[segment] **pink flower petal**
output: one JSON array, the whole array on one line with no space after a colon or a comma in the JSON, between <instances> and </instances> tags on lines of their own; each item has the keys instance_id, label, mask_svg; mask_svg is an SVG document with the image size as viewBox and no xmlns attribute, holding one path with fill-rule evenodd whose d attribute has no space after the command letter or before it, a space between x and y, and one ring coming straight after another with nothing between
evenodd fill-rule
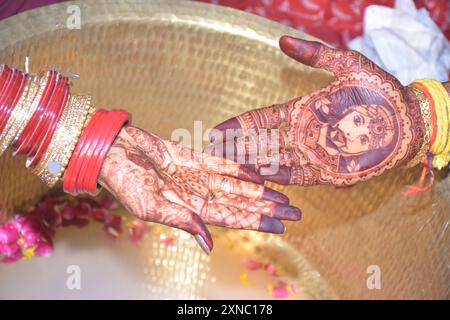
<instances>
[{"instance_id":1,"label":"pink flower petal","mask_svg":"<svg viewBox=\"0 0 450 320\"><path fill-rule=\"evenodd\" d=\"M264 264L255 260L248 258L247 257L244 261L244 266L249 270L257 270L263 268Z\"/></svg>"},{"instance_id":2,"label":"pink flower petal","mask_svg":"<svg viewBox=\"0 0 450 320\"><path fill-rule=\"evenodd\" d=\"M163 244L168 246L173 244L176 240L176 237L166 237L164 238L159 241Z\"/></svg>"},{"instance_id":3,"label":"pink flower petal","mask_svg":"<svg viewBox=\"0 0 450 320\"><path fill-rule=\"evenodd\" d=\"M17 228L12 224L6 224L1 227L0 228L0 243L3 244L7 244L15 242L19 239L20 235L20 234Z\"/></svg>"},{"instance_id":4,"label":"pink flower petal","mask_svg":"<svg viewBox=\"0 0 450 320\"><path fill-rule=\"evenodd\" d=\"M91 213L91 217L100 222L106 221L105 220L106 218L109 214L107 210L106 209L98 208L94 208Z\"/></svg>"},{"instance_id":5,"label":"pink flower petal","mask_svg":"<svg viewBox=\"0 0 450 320\"><path fill-rule=\"evenodd\" d=\"M9 257L5 257L0 260L0 262L5 263L11 263L19 261L22 257L23 256L21 252L18 252L18 253L14 255Z\"/></svg>"},{"instance_id":6,"label":"pink flower petal","mask_svg":"<svg viewBox=\"0 0 450 320\"><path fill-rule=\"evenodd\" d=\"M26 247L33 246L40 242L41 240L41 234L36 232L28 232L23 236L24 242L24 246Z\"/></svg>"},{"instance_id":7,"label":"pink flower petal","mask_svg":"<svg viewBox=\"0 0 450 320\"><path fill-rule=\"evenodd\" d=\"M8 257L12 257L16 255L21 252L21 247L16 243L12 243L10 244L6 244L0 245L0 253Z\"/></svg>"},{"instance_id":8,"label":"pink flower petal","mask_svg":"<svg viewBox=\"0 0 450 320\"><path fill-rule=\"evenodd\" d=\"M62 218L66 220L70 220L74 218L77 214L77 212L75 208L71 206L66 205L61 211Z\"/></svg>"},{"instance_id":9,"label":"pink flower petal","mask_svg":"<svg viewBox=\"0 0 450 320\"><path fill-rule=\"evenodd\" d=\"M274 265L270 263L268 263L264 265L264 270L270 275L276 277L280 276L279 275Z\"/></svg>"},{"instance_id":10,"label":"pink flower petal","mask_svg":"<svg viewBox=\"0 0 450 320\"><path fill-rule=\"evenodd\" d=\"M17 215L16 215L13 222L12 222L22 235L28 231L31 230L33 230L33 221L29 215L25 215L19 214Z\"/></svg>"},{"instance_id":11,"label":"pink flower petal","mask_svg":"<svg viewBox=\"0 0 450 320\"><path fill-rule=\"evenodd\" d=\"M63 224L63 219L62 215L53 210L49 210L49 211L42 212L40 213L43 218L43 223L50 227L55 228Z\"/></svg>"},{"instance_id":12,"label":"pink flower petal","mask_svg":"<svg viewBox=\"0 0 450 320\"><path fill-rule=\"evenodd\" d=\"M114 209L118 208L118 202L113 198L109 196L104 196L106 197L103 197L100 203L100 206L105 209Z\"/></svg>"},{"instance_id":13,"label":"pink flower petal","mask_svg":"<svg viewBox=\"0 0 450 320\"><path fill-rule=\"evenodd\" d=\"M119 228L121 225L122 221L122 217L118 215L107 215L105 221L105 222L107 225Z\"/></svg>"},{"instance_id":14,"label":"pink flower petal","mask_svg":"<svg viewBox=\"0 0 450 320\"><path fill-rule=\"evenodd\" d=\"M84 198L80 198L78 203L75 207L75 208L77 211L78 215L89 215L95 205L95 203L93 203L88 199Z\"/></svg>"},{"instance_id":15,"label":"pink flower petal","mask_svg":"<svg viewBox=\"0 0 450 320\"><path fill-rule=\"evenodd\" d=\"M139 244L141 242L144 232L144 230L137 228L129 228L129 232L132 239L135 243Z\"/></svg>"},{"instance_id":16,"label":"pink flower petal","mask_svg":"<svg viewBox=\"0 0 450 320\"><path fill-rule=\"evenodd\" d=\"M37 247L34 252L36 256L46 257L50 256L53 252L54 250L53 246L47 243L41 242Z\"/></svg>"},{"instance_id":17,"label":"pink flower petal","mask_svg":"<svg viewBox=\"0 0 450 320\"><path fill-rule=\"evenodd\" d=\"M272 291L272 295L274 298L281 299L289 297L289 291L285 288L279 287L275 287Z\"/></svg>"},{"instance_id":18,"label":"pink flower petal","mask_svg":"<svg viewBox=\"0 0 450 320\"><path fill-rule=\"evenodd\" d=\"M89 224L90 220L86 218L78 217L73 218L75 219L69 220L64 220L62 224L63 227L71 226L75 226L79 228L81 228L86 226Z\"/></svg>"}]
</instances>

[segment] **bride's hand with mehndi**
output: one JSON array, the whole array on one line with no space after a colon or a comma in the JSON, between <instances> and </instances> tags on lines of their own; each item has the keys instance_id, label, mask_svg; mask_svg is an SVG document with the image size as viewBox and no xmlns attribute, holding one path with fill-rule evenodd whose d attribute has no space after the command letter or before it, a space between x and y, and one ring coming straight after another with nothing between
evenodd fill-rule
<instances>
[{"instance_id":1,"label":"bride's hand with mehndi","mask_svg":"<svg viewBox=\"0 0 450 320\"><path fill-rule=\"evenodd\" d=\"M319 43L283 36L280 40L280 49L290 57L306 65L327 70L335 76L334 81L324 88L307 96L297 98L285 103L252 110L222 123L213 130L209 150L212 154L221 154L216 151L225 149L225 155L231 155L231 160L245 156L247 160L253 158L256 162L247 166L262 174L267 180L282 184L314 185L319 184L349 185L381 174L387 170L409 162L418 163L423 159L426 146L423 142L427 131L422 120L417 91L410 86L405 87L394 77L383 70L364 56L354 51L333 49ZM265 176L264 170L268 164L258 152L262 150L276 149L278 153L274 159L279 163L279 171ZM266 134L277 139L266 142L250 144ZM274 141L276 146L270 145L270 141Z\"/></svg>"},{"instance_id":2,"label":"bride's hand with mehndi","mask_svg":"<svg viewBox=\"0 0 450 320\"><path fill-rule=\"evenodd\" d=\"M254 230L273 233L284 233L285 227L279 220L300 220L300 211L296 208L289 206L287 197L280 193L256 183L260 179L257 174L232 161L210 156L184 148L180 145L163 139L132 126L124 126L111 148L102 167L99 182L115 196L131 213L144 220L160 223L187 231L193 235L206 252L210 252L213 245L211 237L205 224L238 229Z\"/></svg>"}]
</instances>

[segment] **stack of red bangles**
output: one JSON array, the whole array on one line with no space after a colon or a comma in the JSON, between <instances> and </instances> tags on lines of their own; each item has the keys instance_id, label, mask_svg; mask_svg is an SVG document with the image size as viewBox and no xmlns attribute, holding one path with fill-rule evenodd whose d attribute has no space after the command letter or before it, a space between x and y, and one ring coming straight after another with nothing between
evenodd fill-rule
<instances>
[{"instance_id":1,"label":"stack of red bangles","mask_svg":"<svg viewBox=\"0 0 450 320\"><path fill-rule=\"evenodd\" d=\"M51 187L64 175L64 190L72 194L87 193L94 194L98 193L97 181L104 159L117 134L125 123L130 120L129 113L123 110L95 110L91 105L91 99L87 96L74 96L70 94L68 77L64 76L53 70L49 71L41 80L35 75L30 75L0 64L0 154L12 145L14 156L23 154L27 155L26 167L30 169Z\"/></svg>"},{"instance_id":2,"label":"stack of red bangles","mask_svg":"<svg viewBox=\"0 0 450 320\"><path fill-rule=\"evenodd\" d=\"M41 98L32 101L37 103L37 107L21 133L13 145L14 151L14 155L27 154L29 158L27 162L27 167L34 167L42 157L43 153L47 149L63 111L66 107L69 96L68 78L62 76L54 71L50 71L44 79L44 84L40 87L44 89Z\"/></svg>"},{"instance_id":3,"label":"stack of red bangles","mask_svg":"<svg viewBox=\"0 0 450 320\"><path fill-rule=\"evenodd\" d=\"M72 156L65 174L63 186L65 191L74 195L81 193L88 193L94 195L100 190L97 186L97 180L107 153L116 136L124 124L130 120L129 113L123 110L115 110L107 111L102 109L95 112L85 129L83 131Z\"/></svg>"}]
</instances>

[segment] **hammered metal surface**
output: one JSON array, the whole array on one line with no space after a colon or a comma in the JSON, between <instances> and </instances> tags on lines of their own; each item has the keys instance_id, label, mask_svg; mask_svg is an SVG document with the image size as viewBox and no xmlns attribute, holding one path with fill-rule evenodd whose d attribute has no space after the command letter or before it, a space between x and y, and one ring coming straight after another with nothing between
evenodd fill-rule
<instances>
[{"instance_id":1,"label":"hammered metal surface","mask_svg":"<svg viewBox=\"0 0 450 320\"><path fill-rule=\"evenodd\" d=\"M30 71L39 71L53 65L62 70L69 70L80 75L73 88L74 93L92 94L95 106L111 108L126 108L133 113L134 124L168 138L175 128L186 128L194 135L193 124L195 120L203 120L203 130L245 110L288 100L324 86L333 78L325 72L312 69L290 60L278 50L277 40L281 34L288 34L311 38L294 30L252 15L220 7L183 1L117 1L96 0L87 2L73 2L50 6L13 17L0 22L0 62L23 69L25 57L30 57ZM295 275L306 297L321 298L339 297L344 298L450 298L449 247L450 182L441 172L431 192L408 199L401 195L404 186L415 182L418 177L417 169L399 170L349 188L319 187L275 187L286 193L303 211L303 222L288 224L287 234L282 237L263 237L258 250ZM38 179L23 168L24 159L13 159L8 155L0 158L0 206L9 208L32 201L47 191ZM65 24L68 16L66 9L71 3L81 7L81 30L67 30ZM367 286L367 268L372 265L379 265L382 275L382 290L370 290ZM248 233L230 231L231 237L242 237ZM297 271L301 269L314 271L313 276ZM207 275L221 271L211 268ZM214 290L214 284L210 284L209 290Z\"/></svg>"}]
</instances>

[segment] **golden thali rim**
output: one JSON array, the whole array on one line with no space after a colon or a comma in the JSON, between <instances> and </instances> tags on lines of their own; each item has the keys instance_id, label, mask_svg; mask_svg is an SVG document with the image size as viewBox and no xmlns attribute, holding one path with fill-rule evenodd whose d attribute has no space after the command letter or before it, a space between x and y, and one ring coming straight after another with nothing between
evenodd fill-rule
<instances>
[{"instance_id":1,"label":"golden thali rim","mask_svg":"<svg viewBox=\"0 0 450 320\"><path fill-rule=\"evenodd\" d=\"M182 0L133 0L129 1L111 0L90 0L88 6L86 1L79 0L62 2L23 12L0 21L0 51L8 47L29 38L49 32L66 29L67 16L61 15L62 9L71 6L78 6L83 13L83 8L90 7L86 12L86 17L81 17L81 27L98 23L137 21L142 22L155 20L162 21L178 22L186 24L193 24L222 32L232 33L249 39L258 41L267 45L278 48L278 40L281 35L290 35L303 38L307 40L324 42L317 38L297 30L265 18L239 10L207 3ZM126 11L125 8L129 8L130 4L134 6L139 6L139 11ZM245 21L245 26L238 26L239 21ZM107 7L114 7L114 15ZM201 11L201 17L197 14ZM49 15L54 19L48 19Z\"/></svg>"}]
</instances>

